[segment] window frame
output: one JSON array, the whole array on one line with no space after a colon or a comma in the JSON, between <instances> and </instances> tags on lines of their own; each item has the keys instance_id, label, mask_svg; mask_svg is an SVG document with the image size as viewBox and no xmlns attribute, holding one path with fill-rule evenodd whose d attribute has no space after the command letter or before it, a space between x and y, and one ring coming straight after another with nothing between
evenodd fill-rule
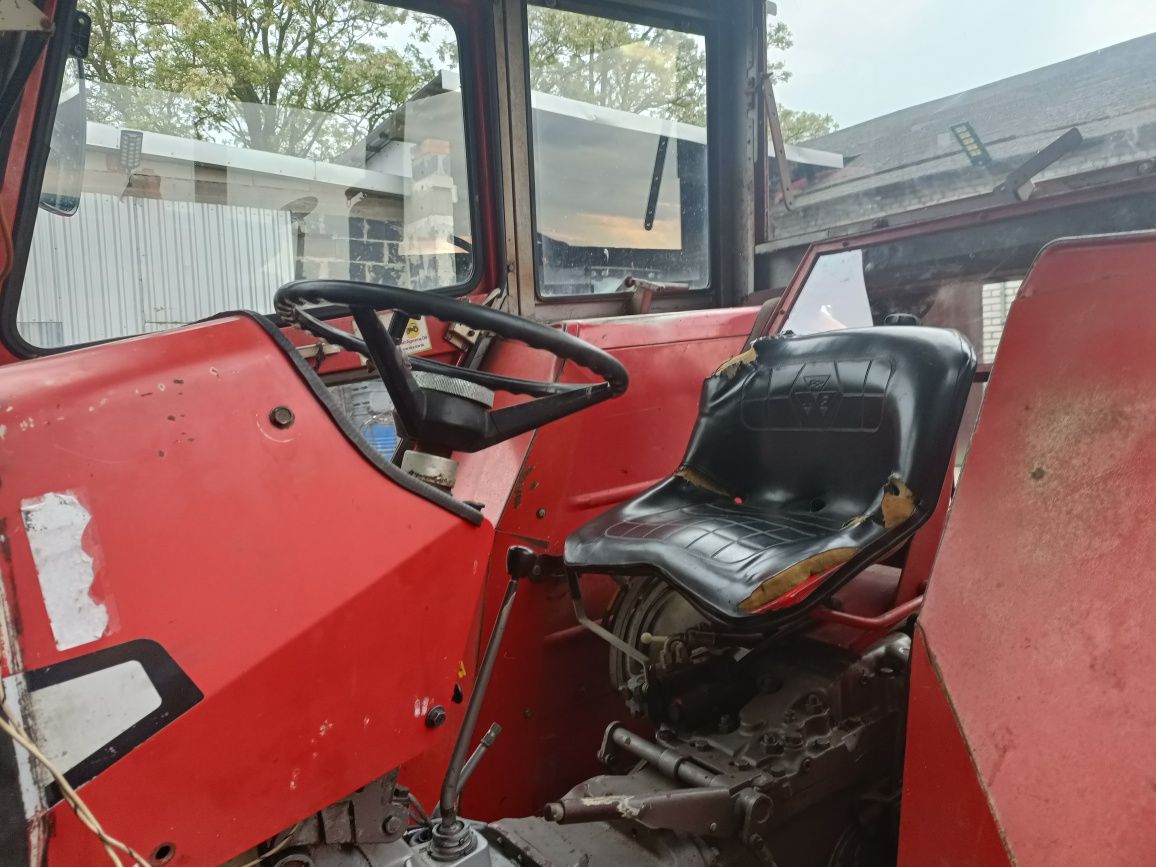
<instances>
[{"instance_id":1,"label":"window frame","mask_svg":"<svg viewBox=\"0 0 1156 867\"><path fill-rule=\"evenodd\" d=\"M524 72L522 84L524 97L530 228L531 232L532 286L521 289L524 315L528 305L545 318L553 320L594 315L626 315L628 311L627 297L617 298L613 293L542 295L542 266L536 242L538 219L529 51L529 7L533 6L672 30L701 36L704 41L706 77L707 126L706 163L707 254L709 258L706 285L674 297L655 298L654 311L715 306L721 274L721 251L719 233L721 210L717 141L719 124L717 91L721 77L716 46L719 30L711 11L689 6L680 13L664 9L657 10L643 0L618 2L598 2L594 0L521 0L521 47ZM618 309L606 312L608 304Z\"/></svg>"},{"instance_id":2,"label":"window frame","mask_svg":"<svg viewBox=\"0 0 1156 867\"><path fill-rule=\"evenodd\" d=\"M7 278L0 286L0 344L19 359L45 356L143 335L125 334L99 340L53 347L36 347L20 333L17 320L36 222L40 217L39 200L62 81L62 73L69 56L68 23L72 22L78 0L59 0L55 10L56 37L49 41L41 61L43 70L12 229L12 263ZM471 74L485 64L492 39L460 4L423 0L381 0L388 5L441 18L452 28L457 41L467 168L466 189L470 212L472 253L470 274L462 283L424 291L457 297L473 294L491 282L490 235L483 203L492 195L493 182L485 177L498 171L491 142L481 140L490 134L490 127L480 115L483 105L490 105L491 77ZM313 315L328 320L350 315L346 308L336 305L318 308ZM281 328L287 324L276 313L261 314ZM231 311L216 311L207 320ZM270 286L270 298L278 287Z\"/></svg>"}]
</instances>

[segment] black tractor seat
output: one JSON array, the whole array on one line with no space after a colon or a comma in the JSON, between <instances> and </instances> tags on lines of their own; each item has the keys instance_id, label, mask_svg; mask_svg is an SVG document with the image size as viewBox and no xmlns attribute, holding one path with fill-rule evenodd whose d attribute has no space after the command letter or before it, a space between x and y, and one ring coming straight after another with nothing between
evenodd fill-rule
<instances>
[{"instance_id":1,"label":"black tractor seat","mask_svg":"<svg viewBox=\"0 0 1156 867\"><path fill-rule=\"evenodd\" d=\"M805 599L808 608L899 546L931 515L945 479L974 371L976 358L968 342L954 330L919 327L879 327L756 340L751 349L725 363L703 383L699 415L680 469L653 488L579 528L565 542L564 560L571 571L659 576L675 584L699 609L725 622L744 623L790 617Z\"/></svg>"}]
</instances>

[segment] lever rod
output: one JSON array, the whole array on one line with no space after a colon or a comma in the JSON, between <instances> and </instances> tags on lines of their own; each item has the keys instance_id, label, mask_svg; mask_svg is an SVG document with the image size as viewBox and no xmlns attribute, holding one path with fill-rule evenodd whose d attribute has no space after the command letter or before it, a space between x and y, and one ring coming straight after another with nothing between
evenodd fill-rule
<instances>
[{"instance_id":1,"label":"lever rod","mask_svg":"<svg viewBox=\"0 0 1156 867\"><path fill-rule=\"evenodd\" d=\"M468 747L480 713L483 698L495 664L500 644L512 610L518 583L517 578L511 578L507 586L495 624L487 642L477 674L473 690L467 703L464 719L456 740L440 795L440 816L433 830L433 844L429 853L437 860L453 860L469 853L476 845L473 832L457 815L457 806L463 780Z\"/></svg>"}]
</instances>

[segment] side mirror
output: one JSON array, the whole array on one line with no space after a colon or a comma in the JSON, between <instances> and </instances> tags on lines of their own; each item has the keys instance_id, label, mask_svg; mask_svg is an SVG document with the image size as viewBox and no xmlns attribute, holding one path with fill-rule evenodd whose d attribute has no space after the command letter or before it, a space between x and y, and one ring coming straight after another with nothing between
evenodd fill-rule
<instances>
[{"instance_id":1,"label":"side mirror","mask_svg":"<svg viewBox=\"0 0 1156 867\"><path fill-rule=\"evenodd\" d=\"M39 204L42 209L61 216L73 216L79 208L84 179L87 123L86 90L83 61L77 57L71 57L66 65L61 86L60 98L55 117Z\"/></svg>"}]
</instances>

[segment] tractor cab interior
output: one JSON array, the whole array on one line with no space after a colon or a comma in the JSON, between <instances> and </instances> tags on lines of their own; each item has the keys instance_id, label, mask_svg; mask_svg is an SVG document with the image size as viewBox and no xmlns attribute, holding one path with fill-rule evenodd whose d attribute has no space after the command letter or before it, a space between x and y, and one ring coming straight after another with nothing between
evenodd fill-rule
<instances>
[{"instance_id":1,"label":"tractor cab interior","mask_svg":"<svg viewBox=\"0 0 1156 867\"><path fill-rule=\"evenodd\" d=\"M999 100L951 98L900 124L892 114L838 131L819 114L777 109L787 33L765 0L432 0L233 3L222 0L0 0L0 770L0 849L19 867L69 867L109 860L170 867L883 867L897 860L912 668L933 679L917 621L1009 307L1042 248L1059 235L1156 227L1152 101L1117 100L1124 128L1094 112L1023 134L1001 128L989 152L973 124L946 115L967 104L988 115ZM1088 152L1089 167L1073 181L1063 159ZM868 152L886 138L910 165Z\"/></svg>"}]
</instances>

